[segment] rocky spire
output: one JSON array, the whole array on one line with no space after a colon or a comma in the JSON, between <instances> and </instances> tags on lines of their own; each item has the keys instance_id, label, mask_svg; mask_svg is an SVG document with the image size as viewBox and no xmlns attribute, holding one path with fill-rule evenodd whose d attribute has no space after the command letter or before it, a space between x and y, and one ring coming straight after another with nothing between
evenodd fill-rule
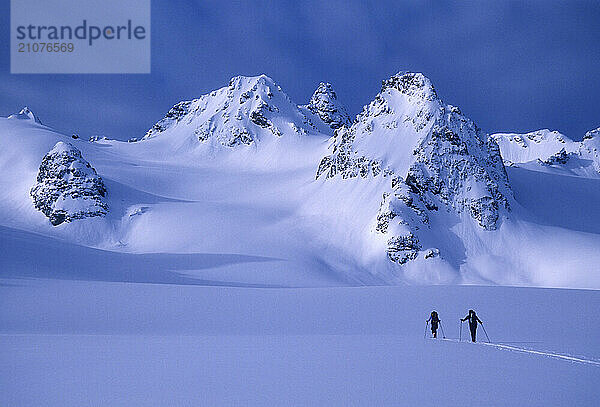
<instances>
[{"instance_id":1,"label":"rocky spire","mask_svg":"<svg viewBox=\"0 0 600 407\"><path fill-rule=\"evenodd\" d=\"M337 98L337 96L330 83L321 82L313 94L307 107L311 112L319 116L323 122L330 126L333 130L345 125L349 126L351 122L350 118L345 108L340 103Z\"/></svg>"}]
</instances>

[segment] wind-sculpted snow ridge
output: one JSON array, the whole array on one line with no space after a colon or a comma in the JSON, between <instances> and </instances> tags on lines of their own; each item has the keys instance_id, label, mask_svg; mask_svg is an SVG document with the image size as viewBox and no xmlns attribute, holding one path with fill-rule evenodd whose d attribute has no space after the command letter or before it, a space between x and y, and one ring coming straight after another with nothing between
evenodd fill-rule
<instances>
[{"instance_id":1,"label":"wind-sculpted snow ridge","mask_svg":"<svg viewBox=\"0 0 600 407\"><path fill-rule=\"evenodd\" d=\"M577 175L600 174L600 128L586 132L581 142L575 142L568 137L558 132L545 129L523 134L513 133L499 133L491 135L500 147L502 156L506 165L511 166L533 162L545 167L549 167L559 170L566 170ZM587 167L593 171L586 171Z\"/></svg>"},{"instance_id":2,"label":"wind-sculpted snow ridge","mask_svg":"<svg viewBox=\"0 0 600 407\"><path fill-rule=\"evenodd\" d=\"M351 127L342 127L336 131L330 154L322 159L316 177L349 179L349 178L389 177L389 190L383 194L379 211L375 216L375 233L382 234L387 238L387 253L390 260L401 265L417 258L422 252L424 260L440 256L440 250L435 246L427 248L421 243L421 236L431 235L431 217L438 213L449 211L459 215L466 212L481 229L491 231L497 228L503 215L509 213L512 194L497 144L456 108L441 101L430 81L422 73L398 73L384 82L381 91L372 102L365 107Z\"/></svg>"},{"instance_id":3,"label":"wind-sculpted snow ridge","mask_svg":"<svg viewBox=\"0 0 600 407\"><path fill-rule=\"evenodd\" d=\"M104 199L106 195L106 189L101 178L86 160L82 156L80 151L69 143L58 142L44 157L39 168L36 185L30 191L35 207L46 215L54 226L73 220L106 215L108 206Z\"/></svg>"},{"instance_id":4,"label":"wind-sculpted snow ridge","mask_svg":"<svg viewBox=\"0 0 600 407\"><path fill-rule=\"evenodd\" d=\"M306 108L310 111L315 114L326 124L334 130L339 128L342 126L349 126L351 123L350 117L347 112L344 106L338 101L337 96L330 83L321 82L313 94Z\"/></svg>"},{"instance_id":5,"label":"wind-sculpted snow ridge","mask_svg":"<svg viewBox=\"0 0 600 407\"><path fill-rule=\"evenodd\" d=\"M34 123L42 124L41 120L26 106L20 111L21 112L8 116L8 119L29 120L36 122Z\"/></svg>"},{"instance_id":6,"label":"wind-sculpted snow ridge","mask_svg":"<svg viewBox=\"0 0 600 407\"><path fill-rule=\"evenodd\" d=\"M253 77L238 76L231 79L229 86L214 91L197 99L178 103L165 116L148 131L143 140L147 140L163 134L175 133L195 139L196 142L231 147L256 143L263 139L280 137L285 134L294 134L300 136L316 131L314 124L298 108L272 79L264 75Z\"/></svg>"}]
</instances>

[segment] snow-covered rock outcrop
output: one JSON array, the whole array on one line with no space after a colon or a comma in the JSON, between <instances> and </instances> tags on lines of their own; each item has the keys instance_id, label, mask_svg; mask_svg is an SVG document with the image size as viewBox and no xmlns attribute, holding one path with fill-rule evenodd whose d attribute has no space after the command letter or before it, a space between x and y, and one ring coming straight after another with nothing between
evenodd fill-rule
<instances>
[{"instance_id":1,"label":"snow-covered rock outcrop","mask_svg":"<svg viewBox=\"0 0 600 407\"><path fill-rule=\"evenodd\" d=\"M331 148L331 154L323 158L317 171L316 177L349 179L362 176L367 182L370 177L389 177L389 191L384 194L375 221L375 232L386 236L388 258L396 263L403 264L418 257L421 251L430 254L427 258L436 257L440 253L436 247L423 247L421 236L428 235L428 245L432 242L431 233L424 232L431 229L430 218L440 212L451 212L458 215L467 214L482 230L495 230L503 214L509 212L512 195L498 146L456 107L444 104L438 97L430 81L421 73L398 73L383 83L381 91L372 102L365 107L351 127L337 129Z\"/></svg>"},{"instance_id":2,"label":"snow-covered rock outcrop","mask_svg":"<svg viewBox=\"0 0 600 407\"><path fill-rule=\"evenodd\" d=\"M42 123L38 117L26 106L20 111L21 112L8 116L8 119L25 120L30 120L36 123L41 124L43 124Z\"/></svg>"},{"instance_id":3,"label":"snow-covered rock outcrop","mask_svg":"<svg viewBox=\"0 0 600 407\"><path fill-rule=\"evenodd\" d=\"M107 191L102 179L84 158L79 150L70 144L59 141L44 157L38 171L37 182L30 192L35 207L46 215L54 226L73 220L106 215L108 211L108 206L105 199Z\"/></svg>"},{"instance_id":4,"label":"snow-covered rock outcrop","mask_svg":"<svg viewBox=\"0 0 600 407\"><path fill-rule=\"evenodd\" d=\"M342 126L349 126L351 123L350 117L347 112L344 106L338 101L337 96L330 83L321 82L313 94L306 108L321 119L326 124L334 130L339 128Z\"/></svg>"},{"instance_id":5,"label":"snow-covered rock outcrop","mask_svg":"<svg viewBox=\"0 0 600 407\"><path fill-rule=\"evenodd\" d=\"M147 140L164 134L185 139L193 139L198 143L229 147L253 144L265 139L276 138L289 134L303 136L317 130L310 120L290 99L272 79L264 75L254 77L237 76L231 79L229 86L214 91L197 99L178 103L165 116L148 131L143 140Z\"/></svg>"}]
</instances>

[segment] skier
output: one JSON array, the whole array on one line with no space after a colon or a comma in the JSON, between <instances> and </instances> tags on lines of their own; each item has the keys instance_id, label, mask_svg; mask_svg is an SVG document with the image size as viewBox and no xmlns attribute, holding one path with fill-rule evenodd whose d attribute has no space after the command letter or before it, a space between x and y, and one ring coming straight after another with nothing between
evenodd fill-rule
<instances>
[{"instance_id":1,"label":"skier","mask_svg":"<svg viewBox=\"0 0 600 407\"><path fill-rule=\"evenodd\" d=\"M440 320L436 311L435 310L431 312L430 318L426 321L427 323L431 322L431 330L433 337L433 338L437 338L437 331Z\"/></svg>"},{"instance_id":2,"label":"skier","mask_svg":"<svg viewBox=\"0 0 600 407\"><path fill-rule=\"evenodd\" d=\"M470 309L468 315L464 318L461 319L461 323L462 322L469 320L469 325L471 336L472 342L476 342L476 336L477 326L478 322L481 323L483 322L479 319L474 310Z\"/></svg>"}]
</instances>

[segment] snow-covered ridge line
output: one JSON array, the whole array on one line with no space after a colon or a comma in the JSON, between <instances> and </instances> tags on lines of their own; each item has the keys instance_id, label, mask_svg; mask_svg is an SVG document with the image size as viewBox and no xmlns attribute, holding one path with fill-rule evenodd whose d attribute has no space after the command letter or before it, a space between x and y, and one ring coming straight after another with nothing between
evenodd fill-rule
<instances>
[{"instance_id":1,"label":"snow-covered ridge line","mask_svg":"<svg viewBox=\"0 0 600 407\"><path fill-rule=\"evenodd\" d=\"M498 133L490 135L498 143L505 164L511 166L516 164L535 163L545 166L552 166L558 169L563 169L571 171L578 175L589 176L590 172L600 176L600 128L588 131L580 142L574 141L560 132L544 129L522 134L516 133ZM590 171L586 171L588 167Z\"/></svg>"}]
</instances>

